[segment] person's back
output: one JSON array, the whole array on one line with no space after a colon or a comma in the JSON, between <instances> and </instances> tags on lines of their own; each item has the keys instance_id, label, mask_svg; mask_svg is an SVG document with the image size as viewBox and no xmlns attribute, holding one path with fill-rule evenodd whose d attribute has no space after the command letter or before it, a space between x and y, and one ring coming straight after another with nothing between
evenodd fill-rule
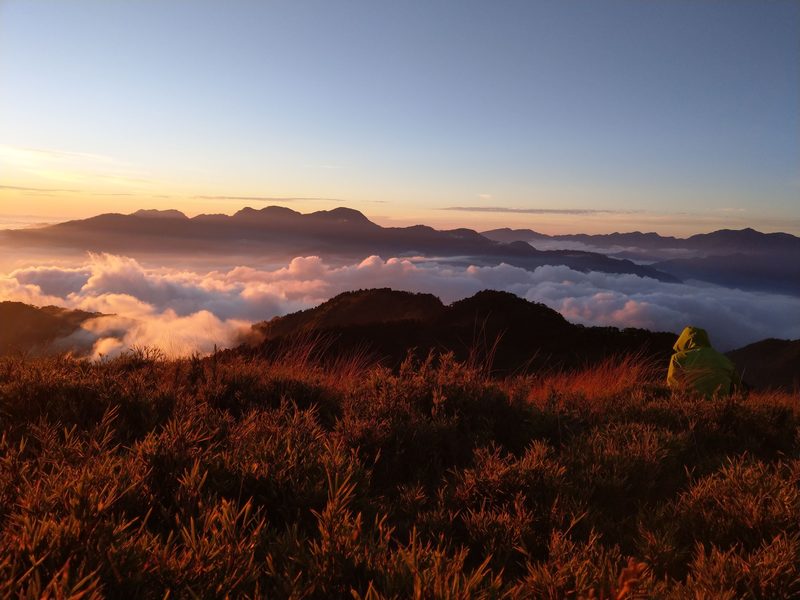
<instances>
[{"instance_id":1,"label":"person's back","mask_svg":"<svg viewBox=\"0 0 800 600\"><path fill-rule=\"evenodd\" d=\"M731 393L734 380L734 365L727 357L712 348L706 331L700 328L689 326L684 329L673 347L675 351L670 362L667 379L669 387L676 390L693 390L707 397L712 397L715 393L722 394L727 394Z\"/></svg>"}]
</instances>

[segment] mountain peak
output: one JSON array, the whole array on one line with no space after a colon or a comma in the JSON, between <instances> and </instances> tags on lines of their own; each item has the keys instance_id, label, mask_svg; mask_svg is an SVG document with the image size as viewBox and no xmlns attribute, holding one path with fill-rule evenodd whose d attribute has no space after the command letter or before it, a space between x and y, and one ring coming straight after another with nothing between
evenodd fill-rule
<instances>
[{"instance_id":1,"label":"mountain peak","mask_svg":"<svg viewBox=\"0 0 800 600\"><path fill-rule=\"evenodd\" d=\"M440 313L444 308L440 300L431 294L398 291L387 288L361 289L342 293L313 308L273 319L253 326L268 337L273 337L317 330L400 321L424 321Z\"/></svg>"},{"instance_id":2,"label":"mountain peak","mask_svg":"<svg viewBox=\"0 0 800 600\"><path fill-rule=\"evenodd\" d=\"M631 329L623 332L613 328L595 328L573 325L553 309L506 292L486 290L446 306L435 296L381 288L343 293L314 308L255 324L250 345L241 347L234 352L254 352L268 356L284 347L292 339L336 340L334 345L319 348L321 355L339 356L353 352L373 355L389 366L398 366L411 354L424 358L431 353L452 352L457 360L470 360L499 372L507 373L536 369L556 369L575 366L603 359L612 354L639 352L649 356L668 357L674 340L674 334Z\"/></svg>"},{"instance_id":3,"label":"mountain peak","mask_svg":"<svg viewBox=\"0 0 800 600\"><path fill-rule=\"evenodd\" d=\"M175 209L168 209L164 210L154 209L139 209L130 215L141 218L166 219L188 219L188 217L182 212Z\"/></svg>"},{"instance_id":4,"label":"mountain peak","mask_svg":"<svg viewBox=\"0 0 800 600\"><path fill-rule=\"evenodd\" d=\"M289 215L294 216L300 215L301 213L287 207L275 205L269 205L257 211L262 214L289 216Z\"/></svg>"},{"instance_id":5,"label":"mountain peak","mask_svg":"<svg viewBox=\"0 0 800 600\"><path fill-rule=\"evenodd\" d=\"M267 218L274 218L299 217L303 215L289 208L281 206L271 205L260 209L256 209L248 206L241 209L234 214L231 218L238 219L252 219L259 220Z\"/></svg>"},{"instance_id":6,"label":"mountain peak","mask_svg":"<svg viewBox=\"0 0 800 600\"><path fill-rule=\"evenodd\" d=\"M374 225L364 214L357 210L345 207L338 207L330 210L316 211L307 216L319 219L323 219L341 223L365 224Z\"/></svg>"}]
</instances>

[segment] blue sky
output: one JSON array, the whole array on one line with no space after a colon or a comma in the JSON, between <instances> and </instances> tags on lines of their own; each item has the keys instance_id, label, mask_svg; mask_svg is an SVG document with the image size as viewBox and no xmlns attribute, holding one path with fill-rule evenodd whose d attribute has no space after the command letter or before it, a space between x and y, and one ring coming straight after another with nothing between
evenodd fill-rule
<instances>
[{"instance_id":1,"label":"blue sky","mask_svg":"<svg viewBox=\"0 0 800 600\"><path fill-rule=\"evenodd\" d=\"M800 232L800 2L561 1L547 2L321 2L81 1L0 0L0 215L45 220L148 207L178 208L189 212L232 212L246 205L283 204L302 211L349 205L383 223L531 227L550 232L645 230L684 234L728 226Z\"/></svg>"}]
</instances>

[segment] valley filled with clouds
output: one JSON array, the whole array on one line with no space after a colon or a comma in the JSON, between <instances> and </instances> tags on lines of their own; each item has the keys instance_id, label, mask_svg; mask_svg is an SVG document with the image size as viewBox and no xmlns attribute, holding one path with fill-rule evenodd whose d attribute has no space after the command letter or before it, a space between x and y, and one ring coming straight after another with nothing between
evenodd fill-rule
<instances>
[{"instance_id":1,"label":"valley filled with clouds","mask_svg":"<svg viewBox=\"0 0 800 600\"><path fill-rule=\"evenodd\" d=\"M800 297L742 290L694 282L670 283L636 275L577 271L564 266L545 265L529 271L506 264L483 266L456 264L424 258L383 258L373 255L351 264L332 264L316 256L297 257L282 266L271 268L238 267L218 270L189 270L167 267L150 267L122 254L89 254L73 264L22 266L0 276L0 297L36 305L54 305L94 312L104 315L84 322L82 329L61 342L64 347L81 347L95 358L114 356L133 346L156 346L173 356L212 352L215 347L229 347L240 343L252 323L317 305L346 290L382 287L435 294L447 304L488 288L508 291L532 301L544 303L574 323L678 332L688 323L707 328L716 347L727 351L769 337L800 339L800 320L785 317L800 314Z\"/></svg>"}]
</instances>

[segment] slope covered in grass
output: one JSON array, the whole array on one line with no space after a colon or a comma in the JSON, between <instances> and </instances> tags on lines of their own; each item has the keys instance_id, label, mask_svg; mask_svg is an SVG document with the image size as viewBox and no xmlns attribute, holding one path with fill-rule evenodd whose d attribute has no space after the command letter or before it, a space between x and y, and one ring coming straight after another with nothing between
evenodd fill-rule
<instances>
[{"instance_id":1,"label":"slope covered in grass","mask_svg":"<svg viewBox=\"0 0 800 600\"><path fill-rule=\"evenodd\" d=\"M0 301L0 356L17 352L40 353L51 353L68 349L68 348L54 348L52 344L60 338L64 338L77 331L84 322L100 314L51 306L37 307L19 302Z\"/></svg>"},{"instance_id":2,"label":"slope covered in grass","mask_svg":"<svg viewBox=\"0 0 800 600\"><path fill-rule=\"evenodd\" d=\"M287 345L294 346L300 341L314 340L321 351L327 345L327 355L367 353L381 360L385 366L396 367L406 358L410 348L419 354L452 352L458 361L483 364L490 362L495 375L520 374L555 368L570 368L598 363L611 354L639 353L649 358L665 361L670 357L675 339L674 334L634 328L588 327L571 323L556 311L543 304L530 301L507 292L484 290L446 306L431 294L417 294L387 289L367 289L343 293L313 308L254 324L249 344L230 350L235 353L269 358L282 355Z\"/></svg>"},{"instance_id":3,"label":"slope covered in grass","mask_svg":"<svg viewBox=\"0 0 800 600\"><path fill-rule=\"evenodd\" d=\"M303 350L270 360L225 354L203 359L166 361L155 352L140 351L97 365L66 359L0 359L0 596L133 598L196 597L345 598L511 598L646 597L783 598L800 596L800 472L797 398L776 392L705 401L670 394L661 383L663 372L635 358L613 359L588 371L537 374L503 380L489 379L484 369L457 363L450 356L408 362L393 372L354 359L318 364Z\"/></svg>"}]
</instances>

